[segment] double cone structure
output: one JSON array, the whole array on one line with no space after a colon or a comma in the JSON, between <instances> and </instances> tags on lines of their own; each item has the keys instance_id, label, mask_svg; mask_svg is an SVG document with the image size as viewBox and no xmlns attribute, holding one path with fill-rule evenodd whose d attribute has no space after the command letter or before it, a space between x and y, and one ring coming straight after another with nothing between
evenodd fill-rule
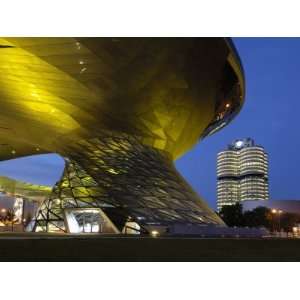
<instances>
[{"instance_id":1,"label":"double cone structure","mask_svg":"<svg viewBox=\"0 0 300 300\"><path fill-rule=\"evenodd\" d=\"M147 231L154 226L167 226L174 223L191 224L224 224L220 218L207 206L176 171L173 162L204 137L224 127L240 110L244 97L244 76L239 58L230 40L221 38L2 38L0 42L0 99L1 103L0 136L2 143L0 155L1 160L40 153L57 153L66 158L66 168L60 181L56 184L50 197L42 206L31 229L35 231L88 232L123 232L127 230Z\"/></svg>"}]
</instances>

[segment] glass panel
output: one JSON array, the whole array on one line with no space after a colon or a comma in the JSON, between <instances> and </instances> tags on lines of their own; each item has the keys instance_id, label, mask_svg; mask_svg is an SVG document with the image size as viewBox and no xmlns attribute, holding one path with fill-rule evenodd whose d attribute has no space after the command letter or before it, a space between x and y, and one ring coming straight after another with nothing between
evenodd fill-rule
<instances>
[{"instance_id":1,"label":"glass panel","mask_svg":"<svg viewBox=\"0 0 300 300\"><path fill-rule=\"evenodd\" d=\"M66 209L65 214L66 212L66 219L70 233L118 233L118 231L112 223L100 209L82 208L84 209Z\"/></svg>"}]
</instances>

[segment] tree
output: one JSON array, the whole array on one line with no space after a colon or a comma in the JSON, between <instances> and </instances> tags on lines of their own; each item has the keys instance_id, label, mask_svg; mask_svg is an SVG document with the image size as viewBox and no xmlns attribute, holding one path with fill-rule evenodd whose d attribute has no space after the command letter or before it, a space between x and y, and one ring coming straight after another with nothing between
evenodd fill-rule
<instances>
[{"instance_id":1,"label":"tree","mask_svg":"<svg viewBox=\"0 0 300 300\"><path fill-rule=\"evenodd\" d=\"M298 214L290 213L283 213L280 217L280 229L282 229L286 232L292 232L292 228L298 224L296 223L300 223L300 217ZM278 219L278 225L277 225L279 228L279 221Z\"/></svg>"},{"instance_id":2,"label":"tree","mask_svg":"<svg viewBox=\"0 0 300 300\"><path fill-rule=\"evenodd\" d=\"M243 213L242 204L237 202L235 205L223 206L220 212L221 217L227 225L231 227L235 226L244 227L265 227L269 229L272 227L272 218L270 209L262 206L256 208L251 211L247 211Z\"/></svg>"},{"instance_id":3,"label":"tree","mask_svg":"<svg viewBox=\"0 0 300 300\"><path fill-rule=\"evenodd\" d=\"M246 211L244 214L244 226L251 227L265 227L269 229L272 227L272 220L271 213L270 209L266 207L260 206L261 207L257 207L251 211Z\"/></svg>"},{"instance_id":4,"label":"tree","mask_svg":"<svg viewBox=\"0 0 300 300\"><path fill-rule=\"evenodd\" d=\"M271 209L261 206L256 208L251 211L247 211L243 213L242 204L238 203L230 206L223 206L220 212L220 216L229 227L237 226L242 227L264 227L272 231L278 231L282 229L287 232L291 232L293 227L300 223L300 216L299 214L284 212L279 215L277 214L272 214Z\"/></svg>"},{"instance_id":5,"label":"tree","mask_svg":"<svg viewBox=\"0 0 300 300\"><path fill-rule=\"evenodd\" d=\"M237 204L223 206L219 214L223 220L229 227L238 226L243 226L243 216L242 205L239 203L235 203Z\"/></svg>"}]
</instances>

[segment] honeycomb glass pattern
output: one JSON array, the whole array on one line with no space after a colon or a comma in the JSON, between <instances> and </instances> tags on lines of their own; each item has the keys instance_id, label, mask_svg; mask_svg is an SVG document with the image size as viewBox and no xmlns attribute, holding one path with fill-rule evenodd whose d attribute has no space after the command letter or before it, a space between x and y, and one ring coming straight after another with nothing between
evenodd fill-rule
<instances>
[{"instance_id":1,"label":"honeycomb glass pattern","mask_svg":"<svg viewBox=\"0 0 300 300\"><path fill-rule=\"evenodd\" d=\"M102 131L100 137L87 140L83 140L71 145L66 142L65 151L70 159L67 163L65 172L58 186L61 199L67 199L60 202L66 205L71 205L79 207L83 205L89 205L95 207L101 207L112 221L121 229L127 219L133 220L143 227L153 224L165 225L172 223L224 224L221 220L197 195L175 169L172 159L167 153L141 143L138 137L125 134Z\"/></svg>"},{"instance_id":2,"label":"honeycomb glass pattern","mask_svg":"<svg viewBox=\"0 0 300 300\"><path fill-rule=\"evenodd\" d=\"M101 189L95 181L75 163L66 159L66 164L64 172L60 181L56 183L49 198L44 201L39 210L34 222L32 229L34 231L61 232L66 232L67 230L65 222L65 218L64 211L73 208L77 209L82 208L101 208L101 212L103 212L103 208L114 208L115 206L108 202L105 202L99 197L101 193Z\"/></svg>"}]
</instances>

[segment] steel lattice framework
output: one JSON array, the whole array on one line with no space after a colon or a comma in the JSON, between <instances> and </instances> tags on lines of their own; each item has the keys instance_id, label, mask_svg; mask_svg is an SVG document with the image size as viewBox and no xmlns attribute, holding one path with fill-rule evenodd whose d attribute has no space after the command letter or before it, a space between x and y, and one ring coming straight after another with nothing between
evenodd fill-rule
<instances>
[{"instance_id":1,"label":"steel lattice framework","mask_svg":"<svg viewBox=\"0 0 300 300\"><path fill-rule=\"evenodd\" d=\"M103 212L109 210L118 215L120 220L127 220L128 213L120 211L121 213L117 210L118 204L114 204L103 200L102 194L102 190L93 178L86 173L76 162L72 162L68 159L66 159L66 166L60 180L55 185L49 198L44 201L41 206L29 229L35 231L40 231L51 232L60 231L67 232L67 227L65 221L65 217L64 210L72 208L99 208Z\"/></svg>"},{"instance_id":2,"label":"steel lattice framework","mask_svg":"<svg viewBox=\"0 0 300 300\"><path fill-rule=\"evenodd\" d=\"M144 226L151 224L167 225L171 222L187 224L191 223L208 224L222 224L221 220L216 216L190 187L176 170L172 161L168 154L140 143L137 138L128 135L120 134L114 136L104 131L102 136L88 141L80 141L72 146L72 161L66 159L66 167L60 181L55 185L52 195L42 206L37 219L38 230L49 230L48 222L64 231L65 229L63 212L65 208L98 207L102 209L121 231L124 226L124 222L129 218ZM79 165L84 166L84 171Z\"/></svg>"}]
</instances>

